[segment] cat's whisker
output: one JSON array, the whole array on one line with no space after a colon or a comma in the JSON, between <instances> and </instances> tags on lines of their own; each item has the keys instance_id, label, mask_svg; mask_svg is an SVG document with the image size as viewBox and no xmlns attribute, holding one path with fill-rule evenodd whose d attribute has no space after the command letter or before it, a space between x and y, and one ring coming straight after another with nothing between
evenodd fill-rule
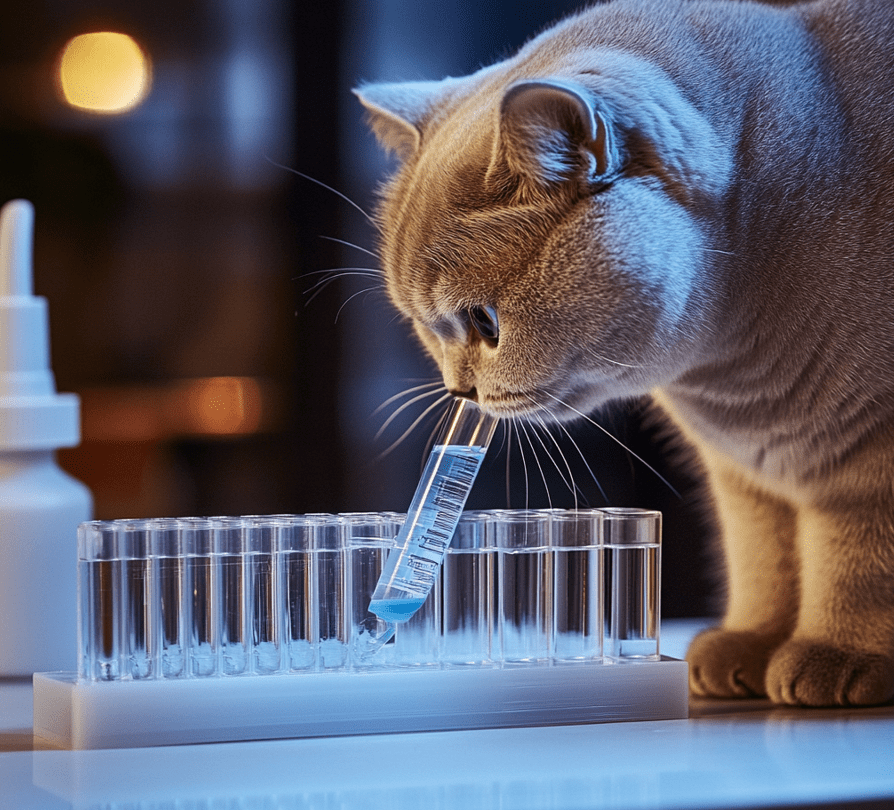
<instances>
[{"instance_id":1,"label":"cat's whisker","mask_svg":"<svg viewBox=\"0 0 894 810\"><path fill-rule=\"evenodd\" d=\"M576 441L566 427L561 423L557 423L559 428L561 429L577 452L584 464L591 478L595 484L602 498L608 503L608 498L600 482L590 466L583 452Z\"/></svg>"},{"instance_id":2,"label":"cat's whisker","mask_svg":"<svg viewBox=\"0 0 894 810\"><path fill-rule=\"evenodd\" d=\"M546 446L535 429L535 434L543 447L548 457L555 467L560 477L573 496L574 500L574 508L578 507L578 495L579 489L574 482L573 473L566 457L557 440L549 430L546 421L538 414L534 415L543 431L549 438L552 442L567 471L568 476L567 479L563 471L551 452Z\"/></svg>"},{"instance_id":3,"label":"cat's whisker","mask_svg":"<svg viewBox=\"0 0 894 810\"><path fill-rule=\"evenodd\" d=\"M336 278L343 274L365 275L377 278L383 278L382 272L376 268L358 267L342 267L338 268L332 268L313 271L310 271L294 278L296 280L305 276L329 274L340 274L335 276Z\"/></svg>"},{"instance_id":4,"label":"cat's whisker","mask_svg":"<svg viewBox=\"0 0 894 810\"><path fill-rule=\"evenodd\" d=\"M375 279L377 282L376 286L368 289L384 289L384 285L378 275L370 272L365 272L364 268L345 268L341 270L318 271L332 274L330 276L319 281L303 292L304 296L310 294L310 296L305 303L305 306L309 305L328 285L337 280L344 277L355 276L362 276Z\"/></svg>"},{"instance_id":5,"label":"cat's whisker","mask_svg":"<svg viewBox=\"0 0 894 810\"><path fill-rule=\"evenodd\" d=\"M341 244L345 246L362 252L374 258L379 258L377 253L361 246L346 240L339 238L322 235L319 238Z\"/></svg>"},{"instance_id":6,"label":"cat's whisker","mask_svg":"<svg viewBox=\"0 0 894 810\"><path fill-rule=\"evenodd\" d=\"M335 320L336 324L342 311L349 302L360 295L381 292L381 286L372 286L358 291L349 296L341 305L336 313Z\"/></svg>"},{"instance_id":7,"label":"cat's whisker","mask_svg":"<svg viewBox=\"0 0 894 810\"><path fill-rule=\"evenodd\" d=\"M421 390L437 388L444 385L441 379L436 380L427 382L401 391L391 396L382 403L373 411L372 416L376 415L393 402L403 397Z\"/></svg>"},{"instance_id":8,"label":"cat's whisker","mask_svg":"<svg viewBox=\"0 0 894 810\"><path fill-rule=\"evenodd\" d=\"M284 165L272 160L269 156L265 156L266 160L273 166L292 173L320 186L336 195L360 212L377 231L380 229L378 223L374 217L366 211L356 202L343 193L321 181L313 177L295 169Z\"/></svg>"},{"instance_id":9,"label":"cat's whisker","mask_svg":"<svg viewBox=\"0 0 894 810\"><path fill-rule=\"evenodd\" d=\"M604 362L621 367L639 369L647 367L645 365L626 363L614 360L603 355L588 347L588 353L595 358Z\"/></svg>"},{"instance_id":10,"label":"cat's whisker","mask_svg":"<svg viewBox=\"0 0 894 810\"><path fill-rule=\"evenodd\" d=\"M388 417L374 437L374 440L378 440L383 434L390 424L405 410L417 402L421 401L436 395L438 392L436 388L435 390L427 391L411 398L395 409L395 411ZM450 395L445 392L437 401L442 401Z\"/></svg>"},{"instance_id":11,"label":"cat's whisker","mask_svg":"<svg viewBox=\"0 0 894 810\"><path fill-rule=\"evenodd\" d=\"M651 465L612 434L604 427L587 415L556 397L548 392L544 391L545 395L552 399L558 404L566 408L576 414L601 431L608 437L641 463L662 481L671 491L676 497L682 500L682 496L670 482Z\"/></svg>"},{"instance_id":12,"label":"cat's whisker","mask_svg":"<svg viewBox=\"0 0 894 810\"><path fill-rule=\"evenodd\" d=\"M378 455L377 460L381 460L399 446L434 409L448 400L451 395L445 394L425 409L420 415L404 432L400 437L381 453ZM442 414L442 418L439 422L444 420Z\"/></svg>"},{"instance_id":13,"label":"cat's whisker","mask_svg":"<svg viewBox=\"0 0 894 810\"><path fill-rule=\"evenodd\" d=\"M528 427L524 422L520 422L519 424L527 440L540 473L541 479L543 482L546 493L548 505L552 509L552 500L550 495L548 483L546 475L535 448L529 432ZM527 493L526 500L527 502Z\"/></svg>"}]
</instances>

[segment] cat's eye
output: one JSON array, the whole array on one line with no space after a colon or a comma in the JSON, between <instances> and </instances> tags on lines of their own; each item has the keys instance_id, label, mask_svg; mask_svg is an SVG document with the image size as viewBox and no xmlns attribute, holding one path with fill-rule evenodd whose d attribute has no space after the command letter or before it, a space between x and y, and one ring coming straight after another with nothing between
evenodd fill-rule
<instances>
[{"instance_id":1,"label":"cat's eye","mask_svg":"<svg viewBox=\"0 0 894 810\"><path fill-rule=\"evenodd\" d=\"M476 306L469 309L467 314L471 326L486 343L495 346L499 339L499 323L497 313L495 308L491 306Z\"/></svg>"}]
</instances>

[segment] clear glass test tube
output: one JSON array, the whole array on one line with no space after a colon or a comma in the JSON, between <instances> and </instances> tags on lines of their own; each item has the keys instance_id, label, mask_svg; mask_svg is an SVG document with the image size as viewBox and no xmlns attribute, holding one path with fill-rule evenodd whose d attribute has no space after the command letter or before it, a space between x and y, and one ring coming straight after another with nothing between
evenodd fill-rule
<instances>
[{"instance_id":1,"label":"clear glass test tube","mask_svg":"<svg viewBox=\"0 0 894 810\"><path fill-rule=\"evenodd\" d=\"M494 620L496 615L496 553L491 526L492 517L487 513L472 511L462 515L445 559L442 574L442 616L443 632L441 644L441 659L446 666L487 666L493 663L492 649Z\"/></svg>"},{"instance_id":2,"label":"clear glass test tube","mask_svg":"<svg viewBox=\"0 0 894 810\"><path fill-rule=\"evenodd\" d=\"M558 662L591 661L603 656L602 564L602 528L603 514L600 510L584 509L551 512L551 539L553 559L553 609L552 658Z\"/></svg>"},{"instance_id":3,"label":"clear glass test tube","mask_svg":"<svg viewBox=\"0 0 894 810\"><path fill-rule=\"evenodd\" d=\"M318 616L319 650L318 664L321 669L328 670L344 669L348 663L349 637L348 595L350 586L346 564L346 555L341 521L335 515L314 515L314 542L317 579L316 585Z\"/></svg>"},{"instance_id":4,"label":"clear glass test tube","mask_svg":"<svg viewBox=\"0 0 894 810\"><path fill-rule=\"evenodd\" d=\"M661 513L653 510L626 508L607 508L602 510L604 517L603 529L605 558L604 565L607 598L605 604L605 655L615 659L641 659L654 660L659 659Z\"/></svg>"},{"instance_id":5,"label":"clear glass test tube","mask_svg":"<svg viewBox=\"0 0 894 810\"><path fill-rule=\"evenodd\" d=\"M245 598L245 582L242 528L244 519L236 517L213 518L215 565L219 583L220 608L217 612L220 623L220 670L222 675L240 675L249 671L249 631Z\"/></svg>"},{"instance_id":6,"label":"clear glass test tube","mask_svg":"<svg viewBox=\"0 0 894 810\"><path fill-rule=\"evenodd\" d=\"M399 623L408 621L413 614L422 607L438 576L441 565L466 501L495 430L498 419L486 413L470 400L456 398L448 412L445 430L432 450L408 511L406 522L396 540L396 547L389 556L369 609L387 621Z\"/></svg>"},{"instance_id":7,"label":"clear glass test tube","mask_svg":"<svg viewBox=\"0 0 894 810\"><path fill-rule=\"evenodd\" d=\"M187 638L187 663L189 675L196 677L208 677L218 674L220 640L219 636L221 601L219 592L220 578L215 566L213 521L201 518L186 518L181 521L181 541L184 555L185 597L185 618Z\"/></svg>"},{"instance_id":8,"label":"clear glass test tube","mask_svg":"<svg viewBox=\"0 0 894 810\"><path fill-rule=\"evenodd\" d=\"M244 519L242 530L242 545L244 557L245 602L249 632L251 671L257 674L273 674L281 670L280 616L277 609L278 597L274 560L274 555L278 524L278 518L263 516L250 516Z\"/></svg>"},{"instance_id":9,"label":"clear glass test tube","mask_svg":"<svg viewBox=\"0 0 894 810\"><path fill-rule=\"evenodd\" d=\"M152 561L151 575L156 579L156 602L153 606L153 621L157 623L157 636L160 662L159 677L172 678L186 676L187 636L185 586L185 569L181 533L181 521L174 519L156 519L149 522L149 544Z\"/></svg>"},{"instance_id":10,"label":"clear glass test tube","mask_svg":"<svg viewBox=\"0 0 894 810\"><path fill-rule=\"evenodd\" d=\"M529 510L508 510L494 519L495 542L498 550L499 628L503 664L541 662L549 659L553 600L552 558L550 548L550 515L541 511Z\"/></svg>"},{"instance_id":11,"label":"clear glass test tube","mask_svg":"<svg viewBox=\"0 0 894 810\"><path fill-rule=\"evenodd\" d=\"M318 640L317 625L317 588L314 561L314 531L315 521L300 515L282 516L278 529L277 550L279 561L280 590L283 613L282 618L286 663L291 672L311 671L316 665Z\"/></svg>"},{"instance_id":12,"label":"clear glass test tube","mask_svg":"<svg viewBox=\"0 0 894 810\"><path fill-rule=\"evenodd\" d=\"M153 579L150 575L150 552L149 535L151 520L138 520L123 523L118 534L118 547L121 560L120 573L122 624L122 677L136 679L147 679L156 675L156 635L157 621L153 613L157 605L156 595L153 591Z\"/></svg>"},{"instance_id":13,"label":"clear glass test tube","mask_svg":"<svg viewBox=\"0 0 894 810\"><path fill-rule=\"evenodd\" d=\"M118 547L119 522L114 521L90 521L78 526L78 658L79 678L89 680L118 680L121 676L122 622L121 569Z\"/></svg>"},{"instance_id":14,"label":"clear glass test tube","mask_svg":"<svg viewBox=\"0 0 894 810\"><path fill-rule=\"evenodd\" d=\"M356 667L382 666L390 662L394 644L388 644L394 634L394 625L382 619L369 610L370 601L403 520L395 515L385 515L377 513L343 513L338 516L341 520L344 533L344 542L348 557L351 607L350 611L351 663Z\"/></svg>"}]
</instances>

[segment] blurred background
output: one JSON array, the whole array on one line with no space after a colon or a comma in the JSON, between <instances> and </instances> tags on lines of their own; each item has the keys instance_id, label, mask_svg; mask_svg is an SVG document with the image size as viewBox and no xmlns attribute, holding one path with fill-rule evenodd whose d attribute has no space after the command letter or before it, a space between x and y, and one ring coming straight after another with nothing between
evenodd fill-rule
<instances>
[{"instance_id":1,"label":"blurred background","mask_svg":"<svg viewBox=\"0 0 894 810\"><path fill-rule=\"evenodd\" d=\"M375 233L365 214L374 206L376 185L394 168L377 148L350 89L363 81L437 78L465 74L510 54L529 37L580 4L555 0L444 0L434 5L402 0L329 0L325 5L271 0L163 0L139 5L128 0L15 0L0 5L0 203L23 196L36 206L35 289L50 301L52 354L58 389L82 396L82 446L59 453L64 466L93 490L98 518L204 514L258 514L323 511L406 510L437 414L418 419L432 400L406 391L438 377L375 281L354 274L324 284L332 268L377 268ZM666 617L711 613L707 519L696 481L637 403L596 416L615 439L586 423L571 431L580 453L564 435L556 438L579 486L578 502L658 508L665 513L663 612ZM508 448L498 435L469 503L470 507L572 506L574 502L553 438L532 436L532 446Z\"/></svg>"}]
</instances>

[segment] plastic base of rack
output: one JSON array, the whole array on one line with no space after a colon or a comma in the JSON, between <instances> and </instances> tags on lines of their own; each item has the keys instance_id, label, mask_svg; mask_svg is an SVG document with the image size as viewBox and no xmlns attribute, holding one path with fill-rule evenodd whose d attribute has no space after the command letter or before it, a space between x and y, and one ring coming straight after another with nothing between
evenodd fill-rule
<instances>
[{"instance_id":1,"label":"plastic base of rack","mask_svg":"<svg viewBox=\"0 0 894 810\"><path fill-rule=\"evenodd\" d=\"M257 676L197 679L96 682L77 681L73 673L44 673L34 675L34 734L56 747L75 749L117 748L250 740L644 720L682 719L688 716L688 665L683 661L663 657L658 661L480 668L424 668L345 673Z\"/></svg>"}]
</instances>

